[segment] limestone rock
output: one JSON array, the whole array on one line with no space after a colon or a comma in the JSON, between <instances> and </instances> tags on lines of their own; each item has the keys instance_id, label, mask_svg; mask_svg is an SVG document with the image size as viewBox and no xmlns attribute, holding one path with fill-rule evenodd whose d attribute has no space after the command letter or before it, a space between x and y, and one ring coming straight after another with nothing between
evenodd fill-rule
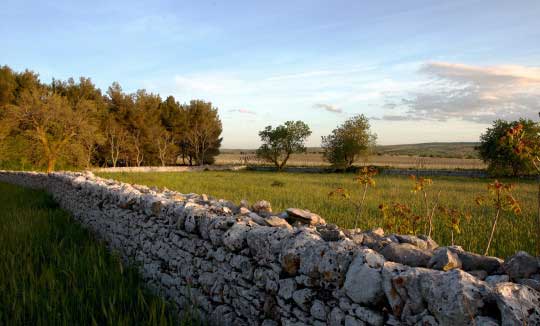
<instances>
[{"instance_id":1,"label":"limestone rock","mask_svg":"<svg viewBox=\"0 0 540 326\"><path fill-rule=\"evenodd\" d=\"M496 257L485 256L469 252L464 251L460 247L454 246L450 246L448 249L457 254L462 263L462 269L466 271L483 270L490 274L496 274L502 272L502 266L503 260Z\"/></svg>"},{"instance_id":2,"label":"limestone rock","mask_svg":"<svg viewBox=\"0 0 540 326\"><path fill-rule=\"evenodd\" d=\"M384 231L381 227L377 227L373 229L368 232L370 234L376 235L376 236L380 237L384 237Z\"/></svg>"},{"instance_id":3,"label":"limestone rock","mask_svg":"<svg viewBox=\"0 0 540 326\"><path fill-rule=\"evenodd\" d=\"M371 258L366 258L366 256L381 256L371 251L371 250L364 254L358 254L351 264L347 272L343 288L348 297L354 302L362 304L375 304L383 298L382 279L381 270L384 263L384 259ZM367 259L372 260L372 266L368 265Z\"/></svg>"},{"instance_id":4,"label":"limestone rock","mask_svg":"<svg viewBox=\"0 0 540 326\"><path fill-rule=\"evenodd\" d=\"M504 274L502 275L493 275L487 276L484 281L492 286L496 286L499 283L504 283L509 281L509 276Z\"/></svg>"},{"instance_id":5,"label":"limestone rock","mask_svg":"<svg viewBox=\"0 0 540 326\"><path fill-rule=\"evenodd\" d=\"M490 289L482 282L477 280L459 269L455 269L448 272L440 274L436 273L428 273L424 274L419 278L424 299L427 303L429 311L433 314L442 325L464 325L470 322L471 316L476 316L479 310L484 307L484 299L490 295Z\"/></svg>"},{"instance_id":6,"label":"limestone rock","mask_svg":"<svg viewBox=\"0 0 540 326\"><path fill-rule=\"evenodd\" d=\"M279 288L278 295L287 300L287 299L291 299L293 293L296 289L296 283L294 279L295 278L286 278L288 279L283 279L279 280Z\"/></svg>"},{"instance_id":7,"label":"limestone rock","mask_svg":"<svg viewBox=\"0 0 540 326\"><path fill-rule=\"evenodd\" d=\"M457 255L451 251L444 247L436 250L434 256L430 259L428 263L428 267L439 270L446 271L457 268L461 268L462 264Z\"/></svg>"},{"instance_id":8,"label":"limestone rock","mask_svg":"<svg viewBox=\"0 0 540 326\"><path fill-rule=\"evenodd\" d=\"M536 258L523 251L519 251L514 255L510 257L504 262L503 267L504 271L508 274L511 279L524 279L528 278L533 274L537 273L538 269L539 269L538 262Z\"/></svg>"},{"instance_id":9,"label":"limestone rock","mask_svg":"<svg viewBox=\"0 0 540 326\"><path fill-rule=\"evenodd\" d=\"M292 229L291 225L284 219L281 218L277 216L271 216L265 219L264 220L264 221L268 226L275 227L290 229Z\"/></svg>"},{"instance_id":10,"label":"limestone rock","mask_svg":"<svg viewBox=\"0 0 540 326\"><path fill-rule=\"evenodd\" d=\"M527 286L539 292L540 292L540 282L539 280L531 279L518 279L517 278L516 283Z\"/></svg>"},{"instance_id":11,"label":"limestone rock","mask_svg":"<svg viewBox=\"0 0 540 326\"><path fill-rule=\"evenodd\" d=\"M365 326L366 324L362 321L350 315L348 315L345 317L345 321L344 325L347 326Z\"/></svg>"},{"instance_id":12,"label":"limestone rock","mask_svg":"<svg viewBox=\"0 0 540 326\"><path fill-rule=\"evenodd\" d=\"M286 210L286 211L290 220L293 222L299 222L304 224L313 225L326 224L325 220L317 214L309 212L309 211L296 208L290 208Z\"/></svg>"},{"instance_id":13,"label":"limestone rock","mask_svg":"<svg viewBox=\"0 0 540 326\"><path fill-rule=\"evenodd\" d=\"M469 274L458 269L447 272L438 271L421 268L404 268L396 264L385 263L383 271L385 293L389 299L394 315L399 316L402 321L411 320L415 316L427 312L435 317L441 325L464 325L470 323L471 318L475 317L484 306L484 301L491 296L490 288L483 282L478 280Z\"/></svg>"},{"instance_id":14,"label":"limestone rock","mask_svg":"<svg viewBox=\"0 0 540 326\"><path fill-rule=\"evenodd\" d=\"M429 251L421 249L411 244L407 243L391 243L387 245L380 251L383 256L388 260L399 263L414 267L426 267L433 255L433 253Z\"/></svg>"},{"instance_id":15,"label":"limestone rock","mask_svg":"<svg viewBox=\"0 0 540 326\"><path fill-rule=\"evenodd\" d=\"M285 243L287 243L292 234L290 229L268 227L263 226L252 228L247 235L247 244L252 255L259 265L265 265L269 266L273 264L277 264L279 261L279 256Z\"/></svg>"},{"instance_id":16,"label":"limestone rock","mask_svg":"<svg viewBox=\"0 0 540 326\"><path fill-rule=\"evenodd\" d=\"M344 313L340 308L336 307L331 310L331 311L328 318L328 326L341 326L345 317Z\"/></svg>"},{"instance_id":17,"label":"limestone rock","mask_svg":"<svg viewBox=\"0 0 540 326\"><path fill-rule=\"evenodd\" d=\"M495 290L497 305L501 313L502 323L503 326L518 325L540 325L540 293L526 286L512 283L501 283L496 286Z\"/></svg>"},{"instance_id":18,"label":"limestone rock","mask_svg":"<svg viewBox=\"0 0 540 326\"><path fill-rule=\"evenodd\" d=\"M337 241L341 240L345 238L345 234L334 225L330 224L326 224L328 225L320 225L316 228L323 240L328 241Z\"/></svg>"},{"instance_id":19,"label":"limestone rock","mask_svg":"<svg viewBox=\"0 0 540 326\"><path fill-rule=\"evenodd\" d=\"M259 216L257 213L251 212L247 214L249 218L250 218L256 223L262 226L264 226L268 225L263 217Z\"/></svg>"},{"instance_id":20,"label":"limestone rock","mask_svg":"<svg viewBox=\"0 0 540 326\"><path fill-rule=\"evenodd\" d=\"M478 326L499 326L499 322L495 319L490 317L484 316L477 316L474 320L474 321L473 325Z\"/></svg>"},{"instance_id":21,"label":"limestone rock","mask_svg":"<svg viewBox=\"0 0 540 326\"><path fill-rule=\"evenodd\" d=\"M319 235L307 230L302 230L294 236L290 238L283 244L280 255L281 266L282 266L284 272L291 276L295 276L300 268L301 262L301 258L306 250L311 247L316 246L321 244L322 240Z\"/></svg>"},{"instance_id":22,"label":"limestone rock","mask_svg":"<svg viewBox=\"0 0 540 326\"><path fill-rule=\"evenodd\" d=\"M252 211L262 216L267 216L272 213L272 210L270 202L263 200L262 200L253 204L252 209Z\"/></svg>"},{"instance_id":23,"label":"limestone rock","mask_svg":"<svg viewBox=\"0 0 540 326\"><path fill-rule=\"evenodd\" d=\"M377 312L367 308L363 307L357 307L354 312L357 317L361 320L369 324L369 325L378 326L382 326L383 324L383 316Z\"/></svg>"},{"instance_id":24,"label":"limestone rock","mask_svg":"<svg viewBox=\"0 0 540 326\"><path fill-rule=\"evenodd\" d=\"M405 303L406 297L402 298L397 291L397 287L394 286L394 279L407 270L411 269L411 267L407 266L397 263L386 261L382 269L382 286L387 300L389 304L393 314L400 317Z\"/></svg>"},{"instance_id":25,"label":"limestone rock","mask_svg":"<svg viewBox=\"0 0 540 326\"><path fill-rule=\"evenodd\" d=\"M233 225L230 229L225 232L223 236L223 242L226 247L232 251L237 251L242 249L246 247L246 239L248 231L252 228L244 224L237 223Z\"/></svg>"},{"instance_id":26,"label":"limestone rock","mask_svg":"<svg viewBox=\"0 0 540 326\"><path fill-rule=\"evenodd\" d=\"M292 297L294 301L302 310L307 311L309 310L309 305L313 296L314 295L313 290L306 288L304 289L298 290L294 292L293 293Z\"/></svg>"},{"instance_id":27,"label":"limestone rock","mask_svg":"<svg viewBox=\"0 0 540 326\"><path fill-rule=\"evenodd\" d=\"M322 301L318 300L314 300L311 307L310 312L311 316L312 316L317 319L320 320L326 321L327 317L327 313L325 304Z\"/></svg>"},{"instance_id":28,"label":"limestone rock","mask_svg":"<svg viewBox=\"0 0 540 326\"><path fill-rule=\"evenodd\" d=\"M402 243L408 243L414 245L419 248L422 249L435 249L439 246L431 239L427 240L427 241L416 236L410 235L395 235L395 236L401 244Z\"/></svg>"},{"instance_id":29,"label":"limestone rock","mask_svg":"<svg viewBox=\"0 0 540 326\"><path fill-rule=\"evenodd\" d=\"M478 279L483 281L484 280L487 278L488 274L485 270L471 270L473 271L468 271L468 273Z\"/></svg>"}]
</instances>

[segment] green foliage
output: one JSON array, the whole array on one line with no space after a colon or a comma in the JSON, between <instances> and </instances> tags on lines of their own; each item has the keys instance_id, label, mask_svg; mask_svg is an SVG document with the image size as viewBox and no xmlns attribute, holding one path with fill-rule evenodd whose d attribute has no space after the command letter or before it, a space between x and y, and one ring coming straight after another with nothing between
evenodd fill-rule
<instances>
[{"instance_id":1,"label":"green foliage","mask_svg":"<svg viewBox=\"0 0 540 326\"><path fill-rule=\"evenodd\" d=\"M101 173L103 177L118 179L126 182L167 188L187 193L191 192L204 193L238 202L243 199L253 202L263 199L270 201L275 212L292 207L308 209L321 215L329 223L333 223L346 228L354 228L356 209L346 200L336 200L328 196L329 191L338 187L346 188L351 198L362 198L363 190L353 178L353 174L282 173L246 171L211 171L202 173ZM486 246L486 235L490 232L494 211L488 207L475 205L473 199L479 194L486 191L485 179L454 177L434 177L430 192L436 194L440 193L438 206L451 207L474 217L470 219L462 218L459 226L461 233L454 232L454 241L467 250L483 254ZM415 212L423 212L425 207L419 196L411 191L411 181L408 177L385 175L381 174L376 177L377 186L370 189L365 201L362 217L358 222L358 228L365 229L384 226L379 207L380 203L400 203L408 206ZM490 253L500 257L506 257L520 250L534 252L536 211L535 205L522 205L523 210L518 222L512 214L500 220L491 246ZM452 235L446 219L437 211L437 218L433 219L433 239L442 246L452 244ZM536 186L533 180L519 179L515 181L514 197L524 203L530 203L536 200ZM286 187L269 187L275 179L285 183ZM417 222L416 231L423 233L423 219ZM397 232L401 223L396 223L392 229L386 229L387 232ZM412 229L412 220L410 228L402 225L401 230ZM423 218L424 214L415 213Z\"/></svg>"},{"instance_id":2,"label":"green foliage","mask_svg":"<svg viewBox=\"0 0 540 326\"><path fill-rule=\"evenodd\" d=\"M370 126L368 118L362 114L351 118L346 121L340 126L332 131L330 135L322 137L322 146L324 153L324 158L333 165L340 168L349 168L356 162L361 155L368 155L370 151L375 145L376 139L376 135L370 131Z\"/></svg>"},{"instance_id":3,"label":"green foliage","mask_svg":"<svg viewBox=\"0 0 540 326\"><path fill-rule=\"evenodd\" d=\"M486 132L479 137L481 141L478 150L481 158L488 166L488 171L493 175L501 176L508 175L517 176L530 174L532 167L529 160L518 153L510 146L500 140L506 136L508 130L519 125L521 125L527 134L538 134L540 131L540 126L531 120L527 119L521 119L517 121L496 120L491 128L488 128Z\"/></svg>"},{"instance_id":4,"label":"green foliage","mask_svg":"<svg viewBox=\"0 0 540 326\"><path fill-rule=\"evenodd\" d=\"M311 135L311 131L308 125L301 121L288 121L281 125L277 126L275 129L268 125L264 130L260 131L259 135L263 143L257 151L257 156L274 164L281 171L286 164L292 153L302 153L306 151L304 144L306 139Z\"/></svg>"},{"instance_id":5,"label":"green foliage","mask_svg":"<svg viewBox=\"0 0 540 326\"><path fill-rule=\"evenodd\" d=\"M58 208L51 197L40 191L35 191L0 183L0 286L0 324L6 325L187 325L192 323L187 317L180 321L179 315L172 305L149 292L135 269L124 265L121 259L95 240L90 233L74 222L68 214Z\"/></svg>"}]
</instances>

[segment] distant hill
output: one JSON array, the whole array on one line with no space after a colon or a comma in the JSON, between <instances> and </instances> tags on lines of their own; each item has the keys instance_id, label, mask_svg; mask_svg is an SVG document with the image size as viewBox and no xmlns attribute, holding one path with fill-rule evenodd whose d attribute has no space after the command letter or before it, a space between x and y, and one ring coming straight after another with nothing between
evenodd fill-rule
<instances>
[{"instance_id":1,"label":"distant hill","mask_svg":"<svg viewBox=\"0 0 540 326\"><path fill-rule=\"evenodd\" d=\"M431 143L408 144L396 145L381 145L376 147L376 151L377 155L388 155L411 156L432 157L455 158L479 158L477 151L474 148L480 144L477 142L435 142ZM221 153L228 154L236 154L241 153L250 154L256 151L253 149L221 149ZM309 153L322 153L322 149L319 147L311 147L307 149Z\"/></svg>"}]
</instances>

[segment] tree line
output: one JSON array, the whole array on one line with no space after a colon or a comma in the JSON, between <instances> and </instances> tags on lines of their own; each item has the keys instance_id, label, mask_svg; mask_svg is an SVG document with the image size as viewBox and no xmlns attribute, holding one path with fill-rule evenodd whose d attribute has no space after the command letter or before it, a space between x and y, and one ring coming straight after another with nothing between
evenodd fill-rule
<instances>
[{"instance_id":1,"label":"tree line","mask_svg":"<svg viewBox=\"0 0 540 326\"><path fill-rule=\"evenodd\" d=\"M130 166L179 164L198 165L213 163L221 145L222 124L216 108L209 102L195 100L182 104L170 95L164 100L158 95L140 89L134 93L125 93L117 82L113 83L104 94L89 78L81 77L76 81L72 77L66 81L52 79L52 83L43 83L33 71L16 72L6 65L0 68L0 166L7 168L43 167L50 172L59 166L77 168L95 166Z\"/></svg>"}]
</instances>

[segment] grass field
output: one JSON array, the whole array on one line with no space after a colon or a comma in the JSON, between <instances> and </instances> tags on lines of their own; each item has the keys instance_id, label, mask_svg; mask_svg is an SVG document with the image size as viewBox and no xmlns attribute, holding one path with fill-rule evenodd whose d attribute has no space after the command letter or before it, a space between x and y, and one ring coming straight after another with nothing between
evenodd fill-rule
<instances>
[{"instance_id":1,"label":"grass field","mask_svg":"<svg viewBox=\"0 0 540 326\"><path fill-rule=\"evenodd\" d=\"M110 254L103 244L97 242L89 233L73 222L70 216L58 208L49 196L42 192L0 183L0 325L177 325L188 320L180 320L172 306L145 290L136 271L123 265L121 261L116 255Z\"/></svg>"},{"instance_id":2,"label":"grass field","mask_svg":"<svg viewBox=\"0 0 540 326\"><path fill-rule=\"evenodd\" d=\"M360 191L352 180L353 174L305 174L245 171L233 172L206 172L196 173L100 173L102 177L112 178L126 182L169 188L185 193L193 192L204 193L220 198L232 200L238 203L242 199L247 199L251 202L263 199L270 200L275 212L291 207L306 208L321 215L329 222L335 223L343 227L353 227L354 209L342 200L327 197L329 192L339 186L352 190L352 197L360 198ZM447 207L470 211L474 217L469 221L463 220L461 225L462 233L456 235L455 242L468 250L483 253L488 238L494 211L489 208L476 206L474 200L477 195L486 194L488 179L450 178L434 178L430 192L432 196L441 191L440 200L441 204ZM525 250L533 254L535 234L534 214L536 208L534 183L527 181L520 181L516 186L515 194L522 203L523 214L515 217L505 212L498 223L497 230L490 254L503 257L513 254L518 250ZM397 176L376 176L377 186L368 192L366 200L367 208L359 226L364 229L383 225L382 216L378 207L381 203L390 204L394 202L406 203L412 205L420 215L423 211L420 197L411 192L412 184L410 178ZM449 228L440 216L436 215L434 239L441 245L449 245L451 236ZM277 181L282 182L283 186L273 186Z\"/></svg>"}]
</instances>

